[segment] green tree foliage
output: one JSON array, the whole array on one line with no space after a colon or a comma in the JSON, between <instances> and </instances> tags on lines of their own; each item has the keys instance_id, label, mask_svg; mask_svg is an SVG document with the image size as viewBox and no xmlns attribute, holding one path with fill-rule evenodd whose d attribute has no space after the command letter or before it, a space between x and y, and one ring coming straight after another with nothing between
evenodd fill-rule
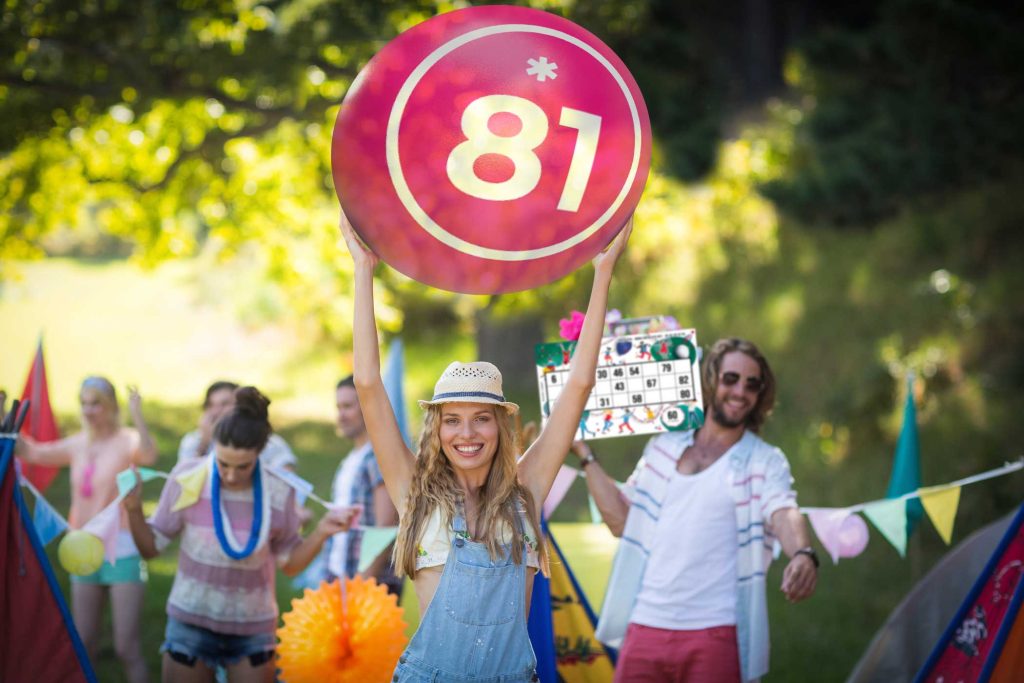
<instances>
[{"instance_id":1,"label":"green tree foliage","mask_svg":"<svg viewBox=\"0 0 1024 683\"><path fill-rule=\"evenodd\" d=\"M200 2L125 2L98 1L8 2L0 18L0 120L0 257L38 256L51 236L99 229L137 246L135 256L149 261L204 252L214 262L240 257L254 262L296 302L292 313L321 320L326 333L338 332L347 281L335 248L335 215L329 155L332 126L337 106L359 68L387 38L449 5L431 2Z\"/></svg>"},{"instance_id":2,"label":"green tree foliage","mask_svg":"<svg viewBox=\"0 0 1024 683\"><path fill-rule=\"evenodd\" d=\"M358 70L382 44L402 30L457 4L424 0L380 2L156 2L107 2L10 2L0 18L0 55L4 63L0 96L0 216L0 257L28 257L72 246L85 253L110 252L113 237L144 262L199 255L213 267L228 264L262 276L290 305L262 307L273 314L317 321L322 333L337 341L347 338L347 258L336 249L333 187L330 174L330 137L337 106ZM708 35L727 23L720 12L690 26L685 19L703 16L704 2L683 12L660 0L625 0L607 3L538 3L547 9L568 13L617 47L636 72L648 97L657 133L656 167L691 179L710 170L717 145L715 130L723 93ZM403 311L435 320L465 321L471 328L539 312L555 318L585 301L587 276L574 276L535 292L495 298L461 297L430 291L391 271L382 276L385 327L397 328ZM687 220L707 203L680 201L678 182L656 173L643 211L647 238L631 254L635 262L667 274L675 261L665 257L665 244L686 261L692 278L699 272L688 247L713 243L715 230L706 219ZM626 276L623 293L653 288ZM702 236L694 238L684 224L697 225Z\"/></svg>"},{"instance_id":3,"label":"green tree foliage","mask_svg":"<svg viewBox=\"0 0 1024 683\"><path fill-rule=\"evenodd\" d=\"M802 126L788 176L765 187L767 195L803 219L843 225L866 225L896 212L906 198L947 192L961 184L1001 178L1018 170L1024 153L1024 91L1024 45L1020 40L1024 17L1015 3L966 0L890 0L849 9L832 9L831 20L801 42L788 70L789 80L806 105L808 115Z\"/></svg>"}]
</instances>

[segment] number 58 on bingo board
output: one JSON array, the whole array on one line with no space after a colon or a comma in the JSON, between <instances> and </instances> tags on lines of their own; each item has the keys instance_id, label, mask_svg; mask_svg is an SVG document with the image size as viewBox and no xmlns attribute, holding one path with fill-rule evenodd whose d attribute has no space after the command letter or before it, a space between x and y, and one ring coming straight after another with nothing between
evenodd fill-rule
<instances>
[{"instance_id":1,"label":"number 58 on bingo board","mask_svg":"<svg viewBox=\"0 0 1024 683\"><path fill-rule=\"evenodd\" d=\"M506 6L466 8L435 17L404 32L379 51L355 79L339 111L332 143L333 179L344 210L361 238L388 264L412 278L435 287L464 293L499 293L529 289L561 278L592 258L614 238L637 205L647 177L650 159L650 128L647 110L637 85L619 58L593 35L568 20L540 10Z\"/></svg>"}]
</instances>

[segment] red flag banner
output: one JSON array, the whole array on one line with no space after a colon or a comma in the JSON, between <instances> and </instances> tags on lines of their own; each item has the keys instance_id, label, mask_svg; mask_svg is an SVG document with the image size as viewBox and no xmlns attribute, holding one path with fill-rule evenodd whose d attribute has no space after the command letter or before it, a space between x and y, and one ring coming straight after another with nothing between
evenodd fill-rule
<instances>
[{"instance_id":1,"label":"red flag banner","mask_svg":"<svg viewBox=\"0 0 1024 683\"><path fill-rule=\"evenodd\" d=\"M30 410L20 432L40 442L47 442L59 439L59 433L50 403L43 351L42 340L40 340L22 395L22 400L30 400ZM49 486L59 471L57 468L30 464L22 462L22 473L41 493Z\"/></svg>"}]
</instances>

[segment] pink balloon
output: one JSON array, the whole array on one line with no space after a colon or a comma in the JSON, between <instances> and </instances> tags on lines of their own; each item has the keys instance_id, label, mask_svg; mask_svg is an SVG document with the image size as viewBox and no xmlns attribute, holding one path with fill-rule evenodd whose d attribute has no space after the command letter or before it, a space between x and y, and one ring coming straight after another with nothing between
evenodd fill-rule
<instances>
[{"instance_id":1,"label":"pink balloon","mask_svg":"<svg viewBox=\"0 0 1024 683\"><path fill-rule=\"evenodd\" d=\"M869 536L867 524L859 514L854 514L849 515L840 525L838 535L839 544L838 553L839 557L849 558L857 556L862 553L868 544Z\"/></svg>"},{"instance_id":2,"label":"pink balloon","mask_svg":"<svg viewBox=\"0 0 1024 683\"><path fill-rule=\"evenodd\" d=\"M866 524L860 516L844 508L816 508L807 510L807 515L816 534L835 564L840 557L855 557L865 549L868 541L868 532Z\"/></svg>"},{"instance_id":3,"label":"pink balloon","mask_svg":"<svg viewBox=\"0 0 1024 683\"><path fill-rule=\"evenodd\" d=\"M332 144L333 177L340 200L356 231L386 263L416 280L439 288L468 293L498 293L528 289L560 279L589 260L614 238L638 203L648 175L651 145L648 112L636 82L618 57L596 37L570 21L540 10L506 6L481 6L450 12L421 23L392 40L364 68L348 92L337 117Z\"/></svg>"}]
</instances>

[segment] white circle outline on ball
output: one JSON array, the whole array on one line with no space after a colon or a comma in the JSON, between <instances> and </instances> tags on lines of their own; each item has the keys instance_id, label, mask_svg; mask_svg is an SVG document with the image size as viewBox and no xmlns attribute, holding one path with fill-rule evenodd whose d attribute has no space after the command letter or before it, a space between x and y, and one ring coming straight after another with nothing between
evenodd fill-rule
<instances>
[{"instance_id":1,"label":"white circle outline on ball","mask_svg":"<svg viewBox=\"0 0 1024 683\"><path fill-rule=\"evenodd\" d=\"M589 45L569 34L550 28L525 24L504 24L475 30L452 39L431 52L410 74L399 91L392 106L386 133L386 160L392 182L402 204L417 223L437 240L458 251L471 256L500 261L524 261L555 255L580 243L602 228L623 203L634 181L639 165L642 140L637 106L624 80L606 58ZM523 250L506 250L484 247L455 236L436 223L417 202L406 182L400 161L398 135L402 116L414 89L430 68L448 54L472 41L498 34L515 32L536 33L564 40L588 53L610 73L624 94L632 119L634 135L634 152L626 182L610 206L591 225L563 241L542 248Z\"/></svg>"}]
</instances>

